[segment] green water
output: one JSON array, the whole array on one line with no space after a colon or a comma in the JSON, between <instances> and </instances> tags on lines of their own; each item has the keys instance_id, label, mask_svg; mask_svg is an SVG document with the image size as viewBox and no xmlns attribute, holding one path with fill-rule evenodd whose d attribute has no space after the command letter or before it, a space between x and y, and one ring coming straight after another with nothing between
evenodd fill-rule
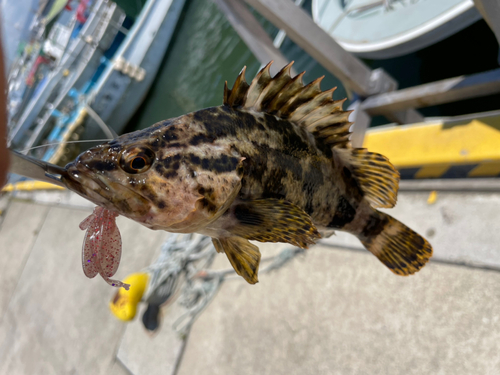
<instances>
[{"instance_id":1,"label":"green water","mask_svg":"<svg viewBox=\"0 0 500 375\"><path fill-rule=\"evenodd\" d=\"M223 86L227 79L230 88L243 66L247 66L247 81L253 77L260 67L259 63L214 3L209 0L187 0L175 34L153 85L145 101L128 125L126 131L145 128L163 119L174 117L203 108L222 104ZM322 75L326 76L322 84L323 89L339 86L334 98L343 98L346 94L339 81L287 39L282 48L283 53L291 60L295 60L296 71L306 70L305 82L311 81ZM267 23L265 28L273 34L277 31ZM126 0L133 2L137 0Z\"/></svg>"},{"instance_id":2,"label":"green water","mask_svg":"<svg viewBox=\"0 0 500 375\"><path fill-rule=\"evenodd\" d=\"M146 2L148 0L114 0L114 1L129 17L134 18L135 18L139 15L141 10L143 6Z\"/></svg>"}]
</instances>

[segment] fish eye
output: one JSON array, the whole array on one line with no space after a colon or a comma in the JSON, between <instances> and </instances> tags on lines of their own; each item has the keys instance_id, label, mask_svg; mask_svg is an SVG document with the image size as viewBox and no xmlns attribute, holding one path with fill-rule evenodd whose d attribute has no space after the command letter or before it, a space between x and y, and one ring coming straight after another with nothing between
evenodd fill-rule
<instances>
[{"instance_id":1,"label":"fish eye","mask_svg":"<svg viewBox=\"0 0 500 375\"><path fill-rule=\"evenodd\" d=\"M139 170L143 169L146 165L146 162L144 158L140 156L138 156L133 159L131 163L131 168L135 170Z\"/></svg>"},{"instance_id":2,"label":"fish eye","mask_svg":"<svg viewBox=\"0 0 500 375\"><path fill-rule=\"evenodd\" d=\"M145 172L150 168L154 161L155 155L153 151L146 147L133 147L126 150L122 153L120 160L120 165L123 170L128 173L133 174L141 173Z\"/></svg>"}]
</instances>

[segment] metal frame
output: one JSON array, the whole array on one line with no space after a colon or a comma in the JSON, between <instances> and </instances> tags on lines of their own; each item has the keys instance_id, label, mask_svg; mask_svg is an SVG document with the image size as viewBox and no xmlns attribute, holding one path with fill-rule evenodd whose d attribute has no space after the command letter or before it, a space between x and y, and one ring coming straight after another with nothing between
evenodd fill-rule
<instances>
[{"instance_id":1,"label":"metal frame","mask_svg":"<svg viewBox=\"0 0 500 375\"><path fill-rule=\"evenodd\" d=\"M371 115L386 115L409 108L418 108L430 106L494 94L500 92L500 69L494 70L467 76L461 76L421 85L405 89L373 96L369 97L362 103L361 108Z\"/></svg>"},{"instance_id":2,"label":"metal frame","mask_svg":"<svg viewBox=\"0 0 500 375\"><path fill-rule=\"evenodd\" d=\"M355 110L350 121L354 121L352 143L356 148L362 145L364 134L371 121L371 116L383 115L388 119L399 124L420 122L425 119L415 108L428 106L488 95L500 92L500 70L453 78L397 91L398 82L382 69L372 70L359 59L345 50L314 22L308 14L290 0L244 0L277 27L285 31L287 36L341 81L346 88L362 98L353 103L350 108ZM215 0L239 34L262 64L275 59L276 70L286 64L287 60L273 44L266 32L241 0ZM500 22L493 21L500 18L500 4L495 0L474 0L477 7L500 41Z\"/></svg>"},{"instance_id":3,"label":"metal frame","mask_svg":"<svg viewBox=\"0 0 500 375\"><path fill-rule=\"evenodd\" d=\"M474 3L479 12L490 28L494 33L498 42L500 43L500 3L496 0L474 0Z\"/></svg>"},{"instance_id":4,"label":"metal frame","mask_svg":"<svg viewBox=\"0 0 500 375\"><path fill-rule=\"evenodd\" d=\"M276 63L271 66L271 74L275 74L283 67L289 63L279 49L274 46L273 42L267 33L245 4L239 0L214 0L221 11L225 14L227 19L255 56L262 64L266 64L272 60ZM291 71L295 74L297 72Z\"/></svg>"},{"instance_id":5,"label":"metal frame","mask_svg":"<svg viewBox=\"0 0 500 375\"><path fill-rule=\"evenodd\" d=\"M245 1L277 27L284 30L287 36L329 71L341 80L347 88L363 96L367 96L384 91L389 91L396 87L396 82L388 76L380 75L374 76L369 68L359 59L347 52L313 21L309 15L289 0L247 0Z\"/></svg>"}]
</instances>

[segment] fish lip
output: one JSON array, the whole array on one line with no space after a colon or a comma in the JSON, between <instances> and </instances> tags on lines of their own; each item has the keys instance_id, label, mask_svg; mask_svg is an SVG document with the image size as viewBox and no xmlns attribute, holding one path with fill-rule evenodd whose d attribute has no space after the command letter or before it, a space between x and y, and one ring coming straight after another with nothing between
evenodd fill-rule
<instances>
[{"instance_id":1,"label":"fish lip","mask_svg":"<svg viewBox=\"0 0 500 375\"><path fill-rule=\"evenodd\" d=\"M94 172L83 163L76 161L65 166L66 174L64 182L68 183L73 187L79 187L90 190L100 195L102 195L99 190L95 190L90 184L93 183L99 186L104 191L110 191L111 187L99 174ZM80 175L84 176L82 179Z\"/></svg>"},{"instance_id":2,"label":"fish lip","mask_svg":"<svg viewBox=\"0 0 500 375\"><path fill-rule=\"evenodd\" d=\"M75 165L71 166L67 165L67 172L66 176L62 178L63 183L65 184L68 189L76 193L86 199L99 206L108 206L108 202L111 203L110 197L105 196L97 189L90 184L95 184L94 180L89 174L79 169Z\"/></svg>"},{"instance_id":3,"label":"fish lip","mask_svg":"<svg viewBox=\"0 0 500 375\"><path fill-rule=\"evenodd\" d=\"M150 203L149 200L127 186L119 183L113 183L103 176L93 171L83 163L76 161L69 164L64 168L66 172L64 176L63 181L68 188L76 193L98 205L105 206L112 211L118 210L115 206L117 203L116 195L117 185L121 189L125 189L127 193L145 203ZM96 194L106 202L98 201L91 195ZM98 189L91 184L97 185ZM124 213L117 212L123 215Z\"/></svg>"}]
</instances>

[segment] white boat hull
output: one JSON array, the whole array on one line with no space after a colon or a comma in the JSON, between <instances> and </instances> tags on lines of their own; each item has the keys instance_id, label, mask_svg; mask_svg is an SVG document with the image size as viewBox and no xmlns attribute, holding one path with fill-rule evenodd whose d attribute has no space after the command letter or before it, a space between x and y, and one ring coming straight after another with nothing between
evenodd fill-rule
<instances>
[{"instance_id":1,"label":"white boat hull","mask_svg":"<svg viewBox=\"0 0 500 375\"><path fill-rule=\"evenodd\" d=\"M339 0L312 0L313 19L346 50L361 57L376 59L382 59L400 56L416 51L445 39L482 18L471 0L437 0L412 2L408 1L391 1L393 9L388 10L382 5L361 11L353 12L354 7L344 9ZM378 4L376 0L368 1L356 2L358 10L363 4Z\"/></svg>"}]
</instances>

